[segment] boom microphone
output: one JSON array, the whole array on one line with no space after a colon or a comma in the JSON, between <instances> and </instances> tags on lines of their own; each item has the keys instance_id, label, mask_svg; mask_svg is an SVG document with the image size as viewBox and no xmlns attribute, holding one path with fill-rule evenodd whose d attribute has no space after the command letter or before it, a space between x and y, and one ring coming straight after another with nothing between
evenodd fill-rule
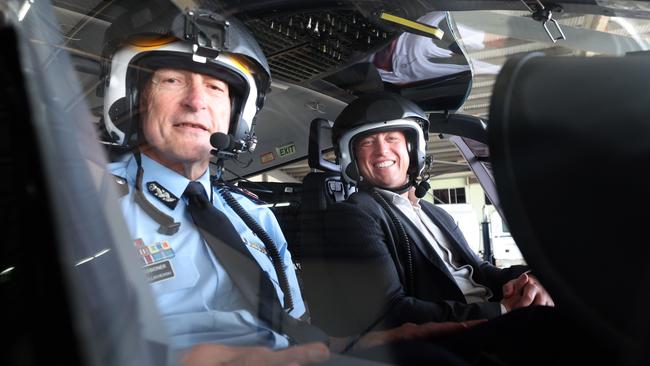
<instances>
[{"instance_id":1,"label":"boom microphone","mask_svg":"<svg viewBox=\"0 0 650 366\"><path fill-rule=\"evenodd\" d=\"M418 184L416 184L415 195L417 198L421 198L425 196L427 192L430 188L430 184L426 181L422 181Z\"/></svg>"},{"instance_id":2,"label":"boom microphone","mask_svg":"<svg viewBox=\"0 0 650 366\"><path fill-rule=\"evenodd\" d=\"M236 140L233 136L219 132L212 134L210 138L210 142L212 146L216 149L220 151L233 152L242 152L245 148L245 142Z\"/></svg>"}]
</instances>

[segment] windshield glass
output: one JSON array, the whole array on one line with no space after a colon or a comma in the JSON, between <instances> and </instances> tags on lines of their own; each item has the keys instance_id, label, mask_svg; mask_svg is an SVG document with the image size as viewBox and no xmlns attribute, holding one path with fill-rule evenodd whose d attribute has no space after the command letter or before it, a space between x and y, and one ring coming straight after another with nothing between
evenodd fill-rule
<instances>
[{"instance_id":1,"label":"windshield glass","mask_svg":"<svg viewBox=\"0 0 650 366\"><path fill-rule=\"evenodd\" d=\"M392 272L390 293L402 295L414 289L411 249L446 258L449 266L434 272L452 280L452 272L466 281L452 289L461 307L501 296L502 283L492 289L472 283L472 270L454 264L445 242L429 239L462 231L463 256L500 269L526 264L500 212L486 143L471 139L460 129L419 131L437 116L439 129L456 114L474 132L485 132L495 80L506 60L536 51L555 56L622 56L647 51L650 46L650 10L633 2L599 1L581 14L575 4L540 22L517 1L494 2L507 9L490 10L489 2L405 1L154 1L55 0L49 1L13 0L0 7L17 35L17 45L2 56L17 62L11 73L21 71L25 79L2 79L24 83L28 113L17 120L36 129L33 149L43 164L28 168L41 169L48 189L41 198L52 206L38 211L56 227L51 239L69 296L74 332L80 337L81 356L91 364L175 364L183 352L202 342L284 349L305 334L286 333L273 322L289 315L292 326L323 316L316 303L360 298L372 311L361 308L358 323L340 318L315 320L351 349L364 333L389 317L366 290L383 279L372 270L341 260L360 288L335 297L336 288L303 283L303 259L315 253L301 244L333 235L319 225L331 222L352 226L357 218L383 211L386 206L371 206L347 219L327 220L316 215L321 211L337 214L330 204L341 202L360 188L340 178L341 170L360 178L360 167L341 167L341 147L334 148L330 134L320 135L319 156L329 162L329 170L308 163L312 121L319 120L328 128L344 108L364 94L386 91L414 103L413 114L391 120L408 134L380 126L403 149L398 157L372 159L363 170L401 168L399 184L428 181L431 188L420 197L422 207L441 209L439 218L422 220L423 225L442 225L446 231L426 230L427 244L417 248L406 239L403 251L360 254L356 259L410 258ZM385 216L377 226L358 224L330 242L343 243L365 229L373 235L396 226L399 214ZM13 273L22 273L7 255L0 269L0 285L13 284ZM399 204L402 187L393 186L369 202ZM201 220L207 208L222 212L221 221ZM167 132L181 130L192 138L165 140ZM327 267L316 261L321 283L330 279ZM237 242L234 257L220 257L234 248L220 245ZM243 289L242 281L257 280L260 287ZM254 297L261 294L273 298L272 307ZM26 218L27 231L38 231L40 226ZM22 253L35 247L15 240ZM358 327L352 335L340 330L347 325ZM321 194L306 204L302 194ZM434 321L457 320L446 307L447 316ZM208 238L230 235L215 245ZM326 179L314 188L312 178ZM494 315L503 310L495 300ZM205 12L189 11L200 4ZM423 211L411 212L416 221ZM518 276L528 269L515 267Z\"/></svg>"},{"instance_id":2,"label":"windshield glass","mask_svg":"<svg viewBox=\"0 0 650 366\"><path fill-rule=\"evenodd\" d=\"M547 55L558 56L622 56L628 53L647 51L650 46L650 20L641 12L634 14L641 18L584 14L554 13L553 19L558 23L547 22L546 26L551 35L547 34L542 22L533 19L530 12L522 11L474 11L470 12L453 12L452 17L459 27L461 38L474 72L471 92L461 109L461 112L487 118L492 87L497 73L507 58L524 55L531 52L542 52ZM472 35L463 34L463 28L477 30ZM560 39L554 42L552 38L558 38L562 32L566 39Z\"/></svg>"}]
</instances>

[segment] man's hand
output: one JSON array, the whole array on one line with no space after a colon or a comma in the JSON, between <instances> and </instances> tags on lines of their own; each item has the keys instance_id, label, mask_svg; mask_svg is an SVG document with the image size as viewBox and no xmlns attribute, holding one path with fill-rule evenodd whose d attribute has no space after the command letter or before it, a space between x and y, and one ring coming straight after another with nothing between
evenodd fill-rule
<instances>
[{"instance_id":1,"label":"man's hand","mask_svg":"<svg viewBox=\"0 0 650 366\"><path fill-rule=\"evenodd\" d=\"M352 350L363 349L378 346L388 343L400 341L428 339L434 337L453 333L484 322L487 320L470 320L463 322L429 322L418 325L411 323L405 323L399 327L383 331L376 331L370 332L359 339L359 341L353 346Z\"/></svg>"},{"instance_id":2,"label":"man's hand","mask_svg":"<svg viewBox=\"0 0 650 366\"><path fill-rule=\"evenodd\" d=\"M305 365L320 362L327 360L330 356L329 350L325 344L319 343L313 343L291 347L277 351L264 347L240 347L228 346L217 344L202 344L194 346L183 355L182 362L184 366L250 366L254 365L269 366L291 365L292 366Z\"/></svg>"},{"instance_id":3,"label":"man's hand","mask_svg":"<svg viewBox=\"0 0 650 366\"><path fill-rule=\"evenodd\" d=\"M534 305L554 306L554 302L550 295L536 278L532 275L526 273L508 282L503 287L503 298L501 302L506 308L508 312L516 308Z\"/></svg>"}]
</instances>

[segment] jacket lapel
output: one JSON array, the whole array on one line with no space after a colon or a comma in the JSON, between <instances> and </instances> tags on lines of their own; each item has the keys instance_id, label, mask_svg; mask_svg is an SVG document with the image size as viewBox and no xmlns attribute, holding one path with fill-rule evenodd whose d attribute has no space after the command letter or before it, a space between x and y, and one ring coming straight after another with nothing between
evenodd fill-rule
<instances>
[{"instance_id":1,"label":"jacket lapel","mask_svg":"<svg viewBox=\"0 0 650 366\"><path fill-rule=\"evenodd\" d=\"M455 284L455 281L443 261L436 252L426 238L415 226L407 216L405 215L391 203L391 207L401 222L407 235L411 240L414 245L423 255L426 258L437 268L441 271Z\"/></svg>"},{"instance_id":2,"label":"jacket lapel","mask_svg":"<svg viewBox=\"0 0 650 366\"><path fill-rule=\"evenodd\" d=\"M427 202L421 202L420 203L423 210L428 216L440 229L445 235L449 243L453 248L454 254L460 255L464 262L474 267L475 276L479 274L478 268L479 266L476 256L471 250L464 237L458 228L456 222L451 222L442 209L438 208Z\"/></svg>"}]
</instances>

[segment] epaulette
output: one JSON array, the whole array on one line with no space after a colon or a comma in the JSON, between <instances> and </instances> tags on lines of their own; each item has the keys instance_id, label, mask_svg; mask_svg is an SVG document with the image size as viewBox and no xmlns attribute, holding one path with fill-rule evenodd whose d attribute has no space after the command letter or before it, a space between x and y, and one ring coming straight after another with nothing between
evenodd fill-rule
<instances>
[{"instance_id":1,"label":"epaulette","mask_svg":"<svg viewBox=\"0 0 650 366\"><path fill-rule=\"evenodd\" d=\"M225 182L220 185L225 189L227 189L231 192L240 194L244 196L253 202L259 205L264 205L268 203L260 199L257 195L252 192L248 190L234 185L230 183Z\"/></svg>"},{"instance_id":2,"label":"epaulette","mask_svg":"<svg viewBox=\"0 0 650 366\"><path fill-rule=\"evenodd\" d=\"M118 193L118 198L120 198L128 194L129 192L129 186L126 178L116 175L112 174L113 180L115 184L117 195Z\"/></svg>"}]
</instances>

